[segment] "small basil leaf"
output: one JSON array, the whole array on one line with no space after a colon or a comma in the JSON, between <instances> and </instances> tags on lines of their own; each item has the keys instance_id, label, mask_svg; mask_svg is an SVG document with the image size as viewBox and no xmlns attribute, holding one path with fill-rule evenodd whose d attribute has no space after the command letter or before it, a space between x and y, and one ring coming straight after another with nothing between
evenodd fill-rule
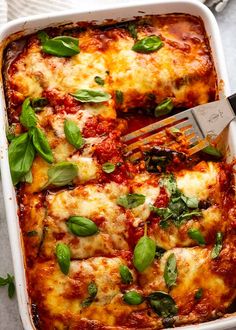
<instances>
[{"instance_id":1,"label":"small basil leaf","mask_svg":"<svg viewBox=\"0 0 236 330\"><path fill-rule=\"evenodd\" d=\"M20 117L20 122L24 127L30 129L28 128L35 127L37 123L37 118L33 109L32 108L30 104L30 99L28 98L26 98L23 103L22 105L22 109Z\"/></svg>"},{"instance_id":2,"label":"small basil leaf","mask_svg":"<svg viewBox=\"0 0 236 330\"><path fill-rule=\"evenodd\" d=\"M211 257L212 259L216 259L219 255L222 249L223 245L223 234L221 232L217 232L216 235L216 240L215 244L211 253Z\"/></svg>"},{"instance_id":3,"label":"small basil leaf","mask_svg":"<svg viewBox=\"0 0 236 330\"><path fill-rule=\"evenodd\" d=\"M114 172L115 168L115 165L111 163L107 162L108 163L104 163L102 166L102 170L106 173L110 173Z\"/></svg>"},{"instance_id":4,"label":"small basil leaf","mask_svg":"<svg viewBox=\"0 0 236 330\"><path fill-rule=\"evenodd\" d=\"M159 316L164 318L171 317L177 315L178 310L176 304L174 300L171 296L164 292L160 291L156 291L156 292L151 293L147 298L152 308Z\"/></svg>"},{"instance_id":5,"label":"small basil leaf","mask_svg":"<svg viewBox=\"0 0 236 330\"><path fill-rule=\"evenodd\" d=\"M53 161L53 155L49 144L46 136L40 128L36 127L35 127L29 131L32 137L33 144L35 148L38 153L43 159L49 163L52 163Z\"/></svg>"},{"instance_id":6,"label":"small basil leaf","mask_svg":"<svg viewBox=\"0 0 236 330\"><path fill-rule=\"evenodd\" d=\"M24 133L13 139L9 147L8 153L9 157L9 161L11 173L13 184L15 185L19 182L22 177L28 173L32 165L34 158L35 154L35 150L28 134L29 133Z\"/></svg>"},{"instance_id":7,"label":"small basil leaf","mask_svg":"<svg viewBox=\"0 0 236 330\"><path fill-rule=\"evenodd\" d=\"M128 291L130 292L126 292L123 296L123 300L128 304L131 305L138 305L142 303L144 299L142 296L142 295L135 291Z\"/></svg>"},{"instance_id":8,"label":"small basil leaf","mask_svg":"<svg viewBox=\"0 0 236 330\"><path fill-rule=\"evenodd\" d=\"M146 236L142 236L139 240L136 245L134 250L133 263L135 267L139 272L143 272L146 268L150 266L154 259L155 258L156 246L155 242L150 238Z\"/></svg>"},{"instance_id":9,"label":"small basil leaf","mask_svg":"<svg viewBox=\"0 0 236 330\"><path fill-rule=\"evenodd\" d=\"M103 86L105 84L104 79L103 79L99 76L95 76L95 78L94 79L97 84Z\"/></svg>"},{"instance_id":10,"label":"small basil leaf","mask_svg":"<svg viewBox=\"0 0 236 330\"><path fill-rule=\"evenodd\" d=\"M156 106L155 111L155 117L157 117L168 114L171 112L174 107L172 99L169 98L163 101L159 104Z\"/></svg>"},{"instance_id":11,"label":"small basil leaf","mask_svg":"<svg viewBox=\"0 0 236 330\"><path fill-rule=\"evenodd\" d=\"M71 256L70 249L66 244L62 243L58 243L56 247L56 255L58 263L62 272L66 275L69 273L70 263Z\"/></svg>"},{"instance_id":12,"label":"small basil leaf","mask_svg":"<svg viewBox=\"0 0 236 330\"><path fill-rule=\"evenodd\" d=\"M152 206L150 206L150 210L157 214L159 216L160 216L163 221L166 221L173 216L173 212L168 208L159 208Z\"/></svg>"},{"instance_id":13,"label":"small basil leaf","mask_svg":"<svg viewBox=\"0 0 236 330\"><path fill-rule=\"evenodd\" d=\"M155 258L160 259L166 251L165 249L159 246L156 246Z\"/></svg>"},{"instance_id":14,"label":"small basil leaf","mask_svg":"<svg viewBox=\"0 0 236 330\"><path fill-rule=\"evenodd\" d=\"M94 299L92 298L94 297L88 297L84 299L81 303L81 307L86 307L90 306Z\"/></svg>"},{"instance_id":15,"label":"small basil leaf","mask_svg":"<svg viewBox=\"0 0 236 330\"><path fill-rule=\"evenodd\" d=\"M124 96L122 91L118 90L116 90L115 93L115 99L117 104L122 104L124 100Z\"/></svg>"},{"instance_id":16,"label":"small basil leaf","mask_svg":"<svg viewBox=\"0 0 236 330\"><path fill-rule=\"evenodd\" d=\"M199 202L197 198L195 197L189 197L182 195L181 194L181 199L184 201L187 206L188 207L192 209L198 208Z\"/></svg>"},{"instance_id":17,"label":"small basil leaf","mask_svg":"<svg viewBox=\"0 0 236 330\"><path fill-rule=\"evenodd\" d=\"M181 134L181 130L175 127L171 128L170 127L170 132L175 135L176 134Z\"/></svg>"},{"instance_id":18,"label":"small basil leaf","mask_svg":"<svg viewBox=\"0 0 236 330\"><path fill-rule=\"evenodd\" d=\"M97 294L98 289L96 284L95 282L91 282L88 286L88 292L90 297L94 298Z\"/></svg>"},{"instance_id":19,"label":"small basil leaf","mask_svg":"<svg viewBox=\"0 0 236 330\"><path fill-rule=\"evenodd\" d=\"M33 231L29 231L25 234L29 237L31 237L39 235L38 234L36 230L31 230Z\"/></svg>"},{"instance_id":20,"label":"small basil leaf","mask_svg":"<svg viewBox=\"0 0 236 330\"><path fill-rule=\"evenodd\" d=\"M143 53L149 53L155 51L156 51L162 47L164 45L160 38L160 37L153 35L144 38L138 41L133 45L132 50L136 52Z\"/></svg>"},{"instance_id":21,"label":"small basil leaf","mask_svg":"<svg viewBox=\"0 0 236 330\"><path fill-rule=\"evenodd\" d=\"M131 209L137 207L145 202L145 196L141 194L127 194L127 195L119 197L117 201L117 204L124 207L124 208Z\"/></svg>"},{"instance_id":22,"label":"small basil leaf","mask_svg":"<svg viewBox=\"0 0 236 330\"><path fill-rule=\"evenodd\" d=\"M195 211L189 212L184 213L179 216L178 221L181 223L183 221L189 220L193 218L195 215L195 217L199 217L202 216L202 212L198 210L193 210Z\"/></svg>"},{"instance_id":23,"label":"small basil leaf","mask_svg":"<svg viewBox=\"0 0 236 330\"><path fill-rule=\"evenodd\" d=\"M203 294L203 289L201 288L199 288L195 294L194 297L196 300L200 300L202 298Z\"/></svg>"},{"instance_id":24,"label":"small basil leaf","mask_svg":"<svg viewBox=\"0 0 236 330\"><path fill-rule=\"evenodd\" d=\"M160 185L165 187L168 191L170 195L175 194L177 191L177 185L176 180L173 174L171 174L163 176L160 180Z\"/></svg>"},{"instance_id":25,"label":"small basil leaf","mask_svg":"<svg viewBox=\"0 0 236 330\"><path fill-rule=\"evenodd\" d=\"M218 158L222 158L223 156L221 152L216 148L211 145L208 146L202 149L202 153L203 152L214 157Z\"/></svg>"},{"instance_id":26,"label":"small basil leaf","mask_svg":"<svg viewBox=\"0 0 236 330\"><path fill-rule=\"evenodd\" d=\"M49 38L48 34L44 31L39 31L37 34L38 37L42 44L43 43L44 43L49 40Z\"/></svg>"},{"instance_id":27,"label":"small basil leaf","mask_svg":"<svg viewBox=\"0 0 236 330\"><path fill-rule=\"evenodd\" d=\"M62 163L58 163L51 167L48 171L48 180L47 184L43 188L51 184L57 186L62 186L66 185L71 184L73 180L78 174L78 169L77 165L74 164L69 162L60 162Z\"/></svg>"},{"instance_id":28,"label":"small basil leaf","mask_svg":"<svg viewBox=\"0 0 236 330\"><path fill-rule=\"evenodd\" d=\"M13 279L11 282L9 282L8 287L8 296L11 300L12 299L15 293L15 285L13 280L14 280L14 276Z\"/></svg>"},{"instance_id":29,"label":"small basil leaf","mask_svg":"<svg viewBox=\"0 0 236 330\"><path fill-rule=\"evenodd\" d=\"M128 25L128 30L132 38L136 40L137 38L137 32L136 25L132 23L131 23L129 24Z\"/></svg>"},{"instance_id":30,"label":"small basil leaf","mask_svg":"<svg viewBox=\"0 0 236 330\"><path fill-rule=\"evenodd\" d=\"M120 278L121 276L122 283L127 284L131 284L133 282L133 278L132 274L129 269L126 265L121 265L119 268Z\"/></svg>"},{"instance_id":31,"label":"small basil leaf","mask_svg":"<svg viewBox=\"0 0 236 330\"><path fill-rule=\"evenodd\" d=\"M167 286L169 288L175 285L176 285L176 281L178 274L177 269L176 258L173 252L172 254L170 254L166 262L165 268L164 271L164 279Z\"/></svg>"},{"instance_id":32,"label":"small basil leaf","mask_svg":"<svg viewBox=\"0 0 236 330\"><path fill-rule=\"evenodd\" d=\"M54 55L60 57L69 57L77 54L80 52L79 45L79 39L68 36L58 36L56 37L51 39L45 40L42 44L42 51L48 54Z\"/></svg>"},{"instance_id":33,"label":"small basil leaf","mask_svg":"<svg viewBox=\"0 0 236 330\"><path fill-rule=\"evenodd\" d=\"M109 93L100 91L92 90L81 89L79 90L78 90L74 93L71 94L75 99L79 101L84 103L89 102L98 103L108 101L111 97L111 95Z\"/></svg>"},{"instance_id":34,"label":"small basil leaf","mask_svg":"<svg viewBox=\"0 0 236 330\"><path fill-rule=\"evenodd\" d=\"M20 182L32 183L33 182L33 178L31 170L25 174L20 180Z\"/></svg>"},{"instance_id":35,"label":"small basil leaf","mask_svg":"<svg viewBox=\"0 0 236 330\"><path fill-rule=\"evenodd\" d=\"M190 228L188 231L188 235L191 239L195 241L200 245L205 245L205 240L202 234L199 230L194 228Z\"/></svg>"},{"instance_id":36,"label":"small basil leaf","mask_svg":"<svg viewBox=\"0 0 236 330\"><path fill-rule=\"evenodd\" d=\"M72 233L78 236L84 237L93 235L97 233L98 232L98 228L95 223L91 220L87 218L79 216L73 216L69 218L67 222L67 225Z\"/></svg>"},{"instance_id":37,"label":"small basil leaf","mask_svg":"<svg viewBox=\"0 0 236 330\"><path fill-rule=\"evenodd\" d=\"M66 138L70 144L72 144L76 149L80 149L83 145L84 143L81 132L79 128L74 121L70 120L65 120L64 123L64 130Z\"/></svg>"},{"instance_id":38,"label":"small basil leaf","mask_svg":"<svg viewBox=\"0 0 236 330\"><path fill-rule=\"evenodd\" d=\"M38 97L40 98L35 98L31 100L31 104L35 112L36 111L41 111L43 107L47 106L49 102L48 101L47 99L43 97Z\"/></svg>"}]
</instances>

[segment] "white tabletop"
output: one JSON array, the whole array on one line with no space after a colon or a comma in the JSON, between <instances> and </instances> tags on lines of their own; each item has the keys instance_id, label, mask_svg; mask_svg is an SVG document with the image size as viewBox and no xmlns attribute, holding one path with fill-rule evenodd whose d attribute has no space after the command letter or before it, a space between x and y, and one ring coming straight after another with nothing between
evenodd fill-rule
<instances>
[{"instance_id":1,"label":"white tabletop","mask_svg":"<svg viewBox=\"0 0 236 330\"><path fill-rule=\"evenodd\" d=\"M221 31L227 65L228 69L232 92L236 91L236 21L236 0L230 2L227 8L221 13L216 15L219 26ZM0 288L0 330L23 330L18 312L18 309L16 297L12 300L9 299L7 295L7 290L4 288ZM1 210L0 219L0 249L1 253L0 264L0 276L4 276L8 273L13 273L12 261L9 243L6 223L3 202L2 193L0 189L0 206Z\"/></svg>"}]
</instances>

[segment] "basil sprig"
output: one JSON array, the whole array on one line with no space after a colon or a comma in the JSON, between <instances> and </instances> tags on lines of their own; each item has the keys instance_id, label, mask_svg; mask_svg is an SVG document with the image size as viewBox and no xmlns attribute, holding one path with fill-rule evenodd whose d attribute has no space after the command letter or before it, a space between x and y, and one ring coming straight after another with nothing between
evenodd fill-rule
<instances>
[{"instance_id":1,"label":"basil sprig","mask_svg":"<svg viewBox=\"0 0 236 330\"><path fill-rule=\"evenodd\" d=\"M69 162L61 162L52 166L48 171L48 180L46 184L43 188L44 190L47 186L51 185L58 186L64 186L70 184L72 184L73 179L78 175L78 169L77 165L74 164Z\"/></svg>"},{"instance_id":2,"label":"basil sprig","mask_svg":"<svg viewBox=\"0 0 236 330\"><path fill-rule=\"evenodd\" d=\"M111 95L109 93L101 91L94 90L80 89L79 91L78 89L75 93L71 93L72 96L77 100L84 103L89 102L98 103L108 101L111 97Z\"/></svg>"},{"instance_id":3,"label":"basil sprig","mask_svg":"<svg viewBox=\"0 0 236 330\"><path fill-rule=\"evenodd\" d=\"M152 309L161 317L165 318L172 317L176 315L177 315L178 309L174 300L171 296L164 292L160 291L156 291L156 292L151 293L147 298Z\"/></svg>"},{"instance_id":4,"label":"basil sprig","mask_svg":"<svg viewBox=\"0 0 236 330\"><path fill-rule=\"evenodd\" d=\"M170 288L175 285L176 285L176 282L178 274L177 269L176 258L174 253L173 253L171 254L170 254L166 262L164 272L164 279L166 284L168 288Z\"/></svg>"},{"instance_id":5,"label":"basil sprig","mask_svg":"<svg viewBox=\"0 0 236 330\"><path fill-rule=\"evenodd\" d=\"M111 163L107 162L102 165L102 169L104 172L109 174L110 173L114 172L115 168L115 165Z\"/></svg>"},{"instance_id":6,"label":"basil sprig","mask_svg":"<svg viewBox=\"0 0 236 330\"><path fill-rule=\"evenodd\" d=\"M152 35L139 40L133 45L132 50L139 53L148 53L156 51L161 48L164 44L160 38L161 37L159 37L155 35Z\"/></svg>"},{"instance_id":7,"label":"basil sprig","mask_svg":"<svg viewBox=\"0 0 236 330\"><path fill-rule=\"evenodd\" d=\"M154 241L152 239L145 235L146 236L141 237L137 243L134 250L133 263L135 267L139 272L143 272L146 268L150 266L153 261L155 257L156 249L156 245Z\"/></svg>"},{"instance_id":8,"label":"basil sprig","mask_svg":"<svg viewBox=\"0 0 236 330\"><path fill-rule=\"evenodd\" d=\"M170 113L174 107L174 105L172 99L168 98L164 100L156 106L155 111L155 117L157 117L165 115Z\"/></svg>"},{"instance_id":9,"label":"basil sprig","mask_svg":"<svg viewBox=\"0 0 236 330\"><path fill-rule=\"evenodd\" d=\"M188 220L192 219L193 215L197 217L202 215L201 211L198 208L199 202L196 197L188 197L183 194L178 190L176 181L172 173L170 176L165 175L160 181L160 185L165 186L171 196L170 201L167 208L158 208L154 206L150 206L151 211L155 212L161 219L160 223L159 223L162 228L168 228L170 218L177 227L178 227Z\"/></svg>"},{"instance_id":10,"label":"basil sprig","mask_svg":"<svg viewBox=\"0 0 236 330\"><path fill-rule=\"evenodd\" d=\"M91 220L85 217L79 216L73 216L68 219L67 223L66 223L71 232L77 236L86 237L86 236L90 236L95 234L98 232L98 228L95 223Z\"/></svg>"},{"instance_id":11,"label":"basil sprig","mask_svg":"<svg viewBox=\"0 0 236 330\"><path fill-rule=\"evenodd\" d=\"M131 209L137 207L145 202L145 196L141 194L137 194L133 193L135 194L128 194L124 196L119 197L117 201L117 204L124 207L124 208Z\"/></svg>"},{"instance_id":12,"label":"basil sprig","mask_svg":"<svg viewBox=\"0 0 236 330\"><path fill-rule=\"evenodd\" d=\"M87 288L89 296L82 301L81 304L82 307L88 307L94 300L97 294L98 290L98 288L95 282L90 282Z\"/></svg>"},{"instance_id":13,"label":"basil sprig","mask_svg":"<svg viewBox=\"0 0 236 330\"><path fill-rule=\"evenodd\" d=\"M217 232L216 235L216 240L215 244L211 253L211 257L212 259L216 259L219 255L222 249L223 245L223 234L221 232Z\"/></svg>"},{"instance_id":14,"label":"basil sprig","mask_svg":"<svg viewBox=\"0 0 236 330\"><path fill-rule=\"evenodd\" d=\"M95 76L94 81L99 85L103 86L105 83L104 79L103 79L99 76Z\"/></svg>"},{"instance_id":15,"label":"basil sprig","mask_svg":"<svg viewBox=\"0 0 236 330\"><path fill-rule=\"evenodd\" d=\"M222 158L223 156L221 152L217 148L212 146L213 145L210 145L202 149L202 153L203 152L218 159Z\"/></svg>"},{"instance_id":16,"label":"basil sprig","mask_svg":"<svg viewBox=\"0 0 236 330\"><path fill-rule=\"evenodd\" d=\"M122 283L127 284L131 284L133 282L133 278L132 274L129 269L126 265L121 265L119 268L120 278L121 276Z\"/></svg>"},{"instance_id":17,"label":"basil sprig","mask_svg":"<svg viewBox=\"0 0 236 330\"><path fill-rule=\"evenodd\" d=\"M20 122L25 128L29 129L36 126L37 122L37 118L33 109L30 104L30 98L26 98L23 103L22 105L22 109L20 117Z\"/></svg>"},{"instance_id":18,"label":"basil sprig","mask_svg":"<svg viewBox=\"0 0 236 330\"><path fill-rule=\"evenodd\" d=\"M4 287L4 286L8 285L8 296L9 298L13 298L14 294L15 294L15 290L14 277L13 275L7 274L7 277L6 278L0 277L0 287Z\"/></svg>"},{"instance_id":19,"label":"basil sprig","mask_svg":"<svg viewBox=\"0 0 236 330\"><path fill-rule=\"evenodd\" d=\"M35 148L39 155L45 160L49 163L52 163L53 161L53 155L49 144L46 136L40 128L36 127L35 127L30 130L30 134L32 137L32 141Z\"/></svg>"},{"instance_id":20,"label":"basil sprig","mask_svg":"<svg viewBox=\"0 0 236 330\"><path fill-rule=\"evenodd\" d=\"M28 133L24 133L14 138L11 143L9 147L8 152L10 168L13 184L16 185L21 179L24 176L30 171L35 155L35 150L29 135Z\"/></svg>"},{"instance_id":21,"label":"basil sprig","mask_svg":"<svg viewBox=\"0 0 236 330\"><path fill-rule=\"evenodd\" d=\"M70 264L71 254L69 246L63 243L58 243L56 247L56 255L58 263L62 272L66 275L69 273Z\"/></svg>"},{"instance_id":22,"label":"basil sprig","mask_svg":"<svg viewBox=\"0 0 236 330\"><path fill-rule=\"evenodd\" d=\"M195 241L200 245L205 245L205 240L202 234L199 229L194 228L190 228L188 231L188 235L191 239Z\"/></svg>"},{"instance_id":23,"label":"basil sprig","mask_svg":"<svg viewBox=\"0 0 236 330\"><path fill-rule=\"evenodd\" d=\"M130 291L126 292L123 296L123 299L127 304L132 305L137 305L141 304L144 300L143 296L137 292L135 291Z\"/></svg>"},{"instance_id":24,"label":"basil sprig","mask_svg":"<svg viewBox=\"0 0 236 330\"><path fill-rule=\"evenodd\" d=\"M45 53L53 55L60 57L70 57L79 53L80 52L79 45L79 39L77 38L72 37L68 36L58 36L50 39L48 35L43 31L38 32L38 36L42 44L42 51Z\"/></svg>"},{"instance_id":25,"label":"basil sprig","mask_svg":"<svg viewBox=\"0 0 236 330\"><path fill-rule=\"evenodd\" d=\"M83 145L84 143L81 132L79 128L74 121L70 120L65 120L64 123L64 130L66 138L70 144L72 144L76 149L80 149Z\"/></svg>"}]
</instances>

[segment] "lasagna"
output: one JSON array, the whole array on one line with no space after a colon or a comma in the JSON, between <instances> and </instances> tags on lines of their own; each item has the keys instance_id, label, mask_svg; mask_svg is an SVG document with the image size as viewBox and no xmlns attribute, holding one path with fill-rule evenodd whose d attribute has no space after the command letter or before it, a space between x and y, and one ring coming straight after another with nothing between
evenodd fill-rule
<instances>
[{"instance_id":1,"label":"lasagna","mask_svg":"<svg viewBox=\"0 0 236 330\"><path fill-rule=\"evenodd\" d=\"M138 18L133 21L98 26L92 23L80 23L72 27L49 28L11 43L5 53L4 81L9 123L7 137L9 141L9 161L13 183L16 187L19 210L19 220L23 238L28 291L35 328L43 330L83 329L159 329L202 322L221 317L234 311L234 302L236 295L236 226L232 166L226 163L218 150L213 147L190 157L188 153L189 144L181 130L166 127L165 135L140 149L138 158L132 162L122 137L130 132L178 111L218 99L216 76L208 41L201 19L190 15L171 14Z\"/></svg>"}]
</instances>

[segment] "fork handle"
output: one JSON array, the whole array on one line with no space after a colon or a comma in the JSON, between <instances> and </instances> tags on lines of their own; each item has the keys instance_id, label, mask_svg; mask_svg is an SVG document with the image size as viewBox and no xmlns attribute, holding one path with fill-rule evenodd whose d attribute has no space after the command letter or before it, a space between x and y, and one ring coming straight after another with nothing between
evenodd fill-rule
<instances>
[{"instance_id":1,"label":"fork handle","mask_svg":"<svg viewBox=\"0 0 236 330\"><path fill-rule=\"evenodd\" d=\"M227 98L236 116L236 93L233 94Z\"/></svg>"}]
</instances>

